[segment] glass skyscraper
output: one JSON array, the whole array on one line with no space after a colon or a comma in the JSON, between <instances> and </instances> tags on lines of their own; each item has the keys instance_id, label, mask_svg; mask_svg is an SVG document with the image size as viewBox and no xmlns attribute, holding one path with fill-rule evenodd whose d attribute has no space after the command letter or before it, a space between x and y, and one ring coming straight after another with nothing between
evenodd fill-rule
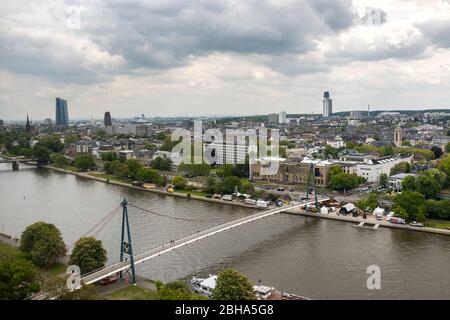
<instances>
[{"instance_id":1,"label":"glass skyscraper","mask_svg":"<svg viewBox=\"0 0 450 320\"><path fill-rule=\"evenodd\" d=\"M68 109L66 100L60 98L56 98L56 117L55 121L56 125L63 126L68 126L69 124Z\"/></svg>"}]
</instances>

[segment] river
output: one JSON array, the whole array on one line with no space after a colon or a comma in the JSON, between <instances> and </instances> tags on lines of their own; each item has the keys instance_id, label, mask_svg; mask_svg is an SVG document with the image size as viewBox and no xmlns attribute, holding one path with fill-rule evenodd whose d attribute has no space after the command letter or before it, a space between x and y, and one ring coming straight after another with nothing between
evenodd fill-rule
<instances>
[{"instance_id":1,"label":"river","mask_svg":"<svg viewBox=\"0 0 450 320\"><path fill-rule=\"evenodd\" d=\"M352 227L350 223L283 214L279 214L235 228L151 260L137 266L137 273L144 277L166 281L217 272L226 267L232 267L246 275L254 282L272 286L284 291L317 299L450 299L450 237L446 236L384 228L379 231L366 230ZM153 215L130 208L134 252L138 253L161 244L212 226L248 215L255 212L250 209L167 196L111 185L49 170L22 167L20 171L12 172L10 164L0 164L0 232L18 237L27 225L40 220L53 223L60 229L67 244L71 244L109 212L118 207L123 198L134 204L154 211L189 219L193 221L175 220ZM118 261L120 241L120 214L116 216L97 236L107 249L109 262ZM372 264L381 268L381 290L369 290L366 285L367 269Z\"/></svg>"}]
</instances>

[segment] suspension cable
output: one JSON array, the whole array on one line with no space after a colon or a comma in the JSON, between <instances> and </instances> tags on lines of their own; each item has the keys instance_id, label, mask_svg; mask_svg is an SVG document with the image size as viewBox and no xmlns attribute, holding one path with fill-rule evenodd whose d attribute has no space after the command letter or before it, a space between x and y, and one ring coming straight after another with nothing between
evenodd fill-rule
<instances>
[{"instance_id":1,"label":"suspension cable","mask_svg":"<svg viewBox=\"0 0 450 320\"><path fill-rule=\"evenodd\" d=\"M120 207L116 207L101 219L93 226L80 237L85 237L91 235L95 237L112 219L119 211ZM71 243L73 244L67 245L68 249L71 249L74 245L76 243Z\"/></svg>"},{"instance_id":2,"label":"suspension cable","mask_svg":"<svg viewBox=\"0 0 450 320\"><path fill-rule=\"evenodd\" d=\"M210 220L194 219L193 219L178 217L173 216L160 213L134 205L130 204L127 205L130 207L132 207L143 211L151 214L167 218L177 220L193 222L210 222Z\"/></svg>"}]
</instances>

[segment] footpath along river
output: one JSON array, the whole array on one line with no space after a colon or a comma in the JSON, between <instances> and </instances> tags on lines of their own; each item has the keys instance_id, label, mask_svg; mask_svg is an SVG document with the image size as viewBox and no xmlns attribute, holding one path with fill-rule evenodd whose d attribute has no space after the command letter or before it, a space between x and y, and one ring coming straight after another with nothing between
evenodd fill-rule
<instances>
[{"instance_id":1,"label":"footpath along river","mask_svg":"<svg viewBox=\"0 0 450 320\"><path fill-rule=\"evenodd\" d=\"M272 286L284 291L318 299L450 299L450 237L446 236L384 228L378 231L355 228L349 223L284 214L278 214L222 233L142 264L137 267L138 274L145 277L167 281L182 278L188 278L194 274L205 275L218 272L226 267L232 267L245 274L253 281ZM27 168L13 172L9 164L0 164L0 232L18 237L26 226L36 221L42 220L53 223L60 229L67 244L71 244L109 212L118 206L125 196L130 203L158 212L189 219L194 221L173 220L130 209L134 249L137 253L194 232L254 213L251 209L218 204L167 196L107 184L45 169ZM118 214L97 236L104 243L110 263L118 260L120 240L120 217ZM371 265L378 265L381 269L381 290L368 290L366 284L367 277L366 268Z\"/></svg>"}]
</instances>

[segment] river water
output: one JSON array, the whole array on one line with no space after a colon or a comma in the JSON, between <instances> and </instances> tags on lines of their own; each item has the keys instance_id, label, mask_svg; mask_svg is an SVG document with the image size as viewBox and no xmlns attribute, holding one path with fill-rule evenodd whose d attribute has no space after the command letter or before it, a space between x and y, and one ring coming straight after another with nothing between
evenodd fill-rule
<instances>
[{"instance_id":1,"label":"river water","mask_svg":"<svg viewBox=\"0 0 450 320\"><path fill-rule=\"evenodd\" d=\"M317 299L450 299L450 237L437 235L384 228L378 231L355 228L348 223L283 214L279 214L238 227L205 239L136 266L138 274L145 277L167 281L218 272L226 267L232 267L246 275L254 282L272 286L284 291ZM134 251L138 253L167 242L215 225L255 213L252 209L242 208L155 194L106 184L44 169L22 167L20 171L14 173L9 164L0 164L0 232L18 237L27 225L40 220L53 223L60 229L67 244L73 243L103 217L119 206L122 199L126 198L128 202L157 212L190 220L175 220L143 212L134 208L129 208ZM118 213L97 236L103 243L108 252L109 262L117 262L119 254L121 219ZM371 265L378 265L381 271L381 290L367 290L367 268Z\"/></svg>"}]
</instances>

